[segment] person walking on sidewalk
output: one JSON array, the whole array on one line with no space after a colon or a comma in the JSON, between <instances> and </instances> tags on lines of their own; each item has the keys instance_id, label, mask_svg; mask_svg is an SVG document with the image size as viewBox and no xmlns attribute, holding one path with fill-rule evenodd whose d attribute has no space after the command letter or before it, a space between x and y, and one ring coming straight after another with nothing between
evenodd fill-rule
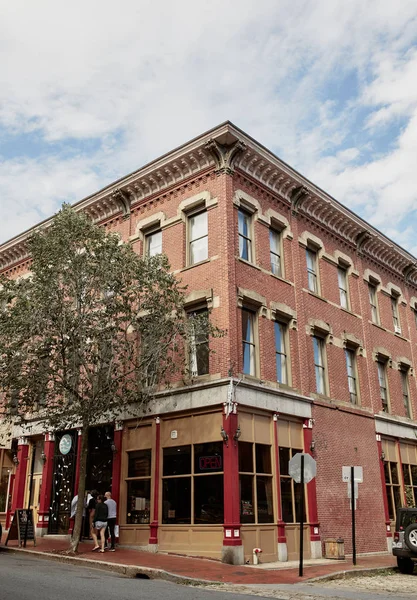
<instances>
[{"instance_id":1,"label":"person walking on sidewalk","mask_svg":"<svg viewBox=\"0 0 417 600\"><path fill-rule=\"evenodd\" d=\"M105 492L105 499L106 497L105 503L108 508L108 516L107 523L108 521L108 526L105 537L107 542L110 534L111 540L111 544L110 551L115 551L115 530L117 515L117 505L116 501L112 497L111 492Z\"/></svg>"},{"instance_id":2,"label":"person walking on sidewalk","mask_svg":"<svg viewBox=\"0 0 417 600\"><path fill-rule=\"evenodd\" d=\"M94 529L92 530L92 534L95 545L92 551L96 551L98 550L104 554L105 538L105 533L107 526L108 508L104 501L105 499L103 495L98 495L97 500L94 516ZM99 546L98 539L98 534L100 537L100 544Z\"/></svg>"}]
</instances>

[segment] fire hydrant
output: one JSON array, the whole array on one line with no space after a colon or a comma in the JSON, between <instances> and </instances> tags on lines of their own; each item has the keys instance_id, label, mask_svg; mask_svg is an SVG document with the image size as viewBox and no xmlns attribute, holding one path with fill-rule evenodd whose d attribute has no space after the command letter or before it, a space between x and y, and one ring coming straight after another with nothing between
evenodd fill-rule
<instances>
[{"instance_id":1,"label":"fire hydrant","mask_svg":"<svg viewBox=\"0 0 417 600\"><path fill-rule=\"evenodd\" d=\"M254 548L253 551L253 563L254 565L258 565L259 563L259 554L262 553L262 549L258 548Z\"/></svg>"}]
</instances>

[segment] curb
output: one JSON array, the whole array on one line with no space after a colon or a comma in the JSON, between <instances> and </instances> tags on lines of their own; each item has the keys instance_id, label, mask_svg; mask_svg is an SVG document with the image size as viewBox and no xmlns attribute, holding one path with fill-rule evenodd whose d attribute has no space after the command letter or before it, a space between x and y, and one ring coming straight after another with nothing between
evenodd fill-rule
<instances>
[{"instance_id":1,"label":"curb","mask_svg":"<svg viewBox=\"0 0 417 600\"><path fill-rule=\"evenodd\" d=\"M385 565L384 567L380 567L360 568L349 570L343 571L339 571L326 575L316 577L305 580L311 583L319 582L336 580L341 579L347 579L358 576L363 574L367 576L375 574L376 575L384 571L393 571L397 568L394 566L390 567Z\"/></svg>"},{"instance_id":2,"label":"curb","mask_svg":"<svg viewBox=\"0 0 417 600\"><path fill-rule=\"evenodd\" d=\"M38 558L62 563L80 565L96 569L114 572L129 578L141 578L141 576L151 579L160 579L174 583L184 585L200 585L215 584L219 582L188 577L171 573L162 569L117 563L102 561L97 561L86 558L68 556L21 548L9 548L1 545L0 552L19 553L25 553Z\"/></svg>"}]
</instances>

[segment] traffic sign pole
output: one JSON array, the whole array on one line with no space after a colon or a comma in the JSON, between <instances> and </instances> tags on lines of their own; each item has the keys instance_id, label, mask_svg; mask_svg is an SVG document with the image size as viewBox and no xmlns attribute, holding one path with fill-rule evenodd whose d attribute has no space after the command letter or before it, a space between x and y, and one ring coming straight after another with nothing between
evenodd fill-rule
<instances>
[{"instance_id":1,"label":"traffic sign pole","mask_svg":"<svg viewBox=\"0 0 417 600\"><path fill-rule=\"evenodd\" d=\"M301 478L300 482L301 488L301 495L300 508L301 512L300 519L300 542L299 544L300 548L299 571L299 576L302 577L303 575L303 543L304 539L303 535L304 521L304 502L305 498L304 489L304 454L301 454Z\"/></svg>"},{"instance_id":2,"label":"traffic sign pole","mask_svg":"<svg viewBox=\"0 0 417 600\"><path fill-rule=\"evenodd\" d=\"M352 517L352 541L353 561L353 565L356 565L356 541L355 536L356 538L355 525L355 504L356 500L355 495L355 487L354 466L351 466L351 495Z\"/></svg>"}]
</instances>

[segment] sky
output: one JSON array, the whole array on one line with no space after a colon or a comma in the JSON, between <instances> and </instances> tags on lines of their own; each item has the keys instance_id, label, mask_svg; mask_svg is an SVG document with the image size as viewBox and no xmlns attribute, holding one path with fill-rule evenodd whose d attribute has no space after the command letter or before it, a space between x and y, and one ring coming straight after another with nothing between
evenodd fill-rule
<instances>
[{"instance_id":1,"label":"sky","mask_svg":"<svg viewBox=\"0 0 417 600\"><path fill-rule=\"evenodd\" d=\"M117 0L35 0L0 0L0 244L51 215L65 202L75 202L228 119L417 257L417 2L413 0L289 0Z\"/></svg>"}]
</instances>

